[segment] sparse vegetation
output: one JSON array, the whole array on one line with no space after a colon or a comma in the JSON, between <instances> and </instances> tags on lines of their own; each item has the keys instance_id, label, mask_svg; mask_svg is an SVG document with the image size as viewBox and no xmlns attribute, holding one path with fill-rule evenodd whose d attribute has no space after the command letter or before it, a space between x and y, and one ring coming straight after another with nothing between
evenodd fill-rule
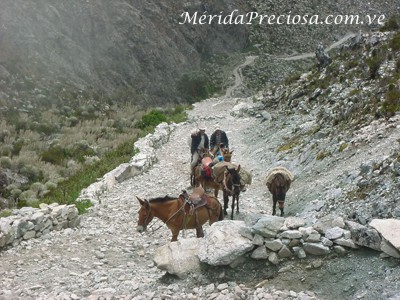
<instances>
[{"instance_id":1,"label":"sparse vegetation","mask_svg":"<svg viewBox=\"0 0 400 300\"><path fill-rule=\"evenodd\" d=\"M385 100L382 105L382 111L385 115L390 116L394 115L396 112L400 110L400 90L394 84L390 84L385 96Z\"/></svg>"},{"instance_id":2,"label":"sparse vegetation","mask_svg":"<svg viewBox=\"0 0 400 300\"><path fill-rule=\"evenodd\" d=\"M389 17L389 18L382 28L379 30L383 32L386 31L392 31L399 30L400 28L400 15L393 15Z\"/></svg>"},{"instance_id":3,"label":"sparse vegetation","mask_svg":"<svg viewBox=\"0 0 400 300\"><path fill-rule=\"evenodd\" d=\"M177 83L177 88L180 93L187 99L189 103L193 103L198 100L205 99L214 93L216 89L215 88L207 77L205 73L201 72L191 72L183 75Z\"/></svg>"},{"instance_id":4,"label":"sparse vegetation","mask_svg":"<svg viewBox=\"0 0 400 300\"><path fill-rule=\"evenodd\" d=\"M290 139L285 143L278 147L277 152L283 152L292 150L295 147L301 144L302 142L302 141L301 137L297 136L294 136L294 137Z\"/></svg>"},{"instance_id":5,"label":"sparse vegetation","mask_svg":"<svg viewBox=\"0 0 400 300\"><path fill-rule=\"evenodd\" d=\"M397 32L392 39L389 44L389 47L392 48L393 51L399 51L400 49L400 32Z\"/></svg>"},{"instance_id":6,"label":"sparse vegetation","mask_svg":"<svg viewBox=\"0 0 400 300\"><path fill-rule=\"evenodd\" d=\"M351 201L363 200L364 199L377 187L377 183L372 182L372 184L365 185L357 188L347 193L347 198Z\"/></svg>"},{"instance_id":7,"label":"sparse vegetation","mask_svg":"<svg viewBox=\"0 0 400 300\"><path fill-rule=\"evenodd\" d=\"M161 122L181 122L186 119L185 106L181 105L163 110L152 110L147 113L135 105L127 103L126 99L117 104L104 105L104 99L97 103L89 98L94 95L86 91L82 94L68 93L65 89L64 96L81 98L79 101L71 101L68 106L64 105L57 109L55 104L49 107L33 106L29 109L20 109L8 108L9 113L0 122L0 166L21 178L18 182L9 182L3 194L19 207L30 205L36 207L42 202L73 203L81 190L89 185L120 164L128 161L134 154L133 143L140 137L152 131ZM79 211L84 211L88 206L83 203L79 203Z\"/></svg>"},{"instance_id":8,"label":"sparse vegetation","mask_svg":"<svg viewBox=\"0 0 400 300\"><path fill-rule=\"evenodd\" d=\"M348 144L347 143L344 143L340 144L339 148L339 152L343 152L348 146Z\"/></svg>"},{"instance_id":9,"label":"sparse vegetation","mask_svg":"<svg viewBox=\"0 0 400 300\"><path fill-rule=\"evenodd\" d=\"M332 156L332 153L329 151L321 151L317 154L316 159L317 160L322 160L327 157L330 156Z\"/></svg>"}]
</instances>

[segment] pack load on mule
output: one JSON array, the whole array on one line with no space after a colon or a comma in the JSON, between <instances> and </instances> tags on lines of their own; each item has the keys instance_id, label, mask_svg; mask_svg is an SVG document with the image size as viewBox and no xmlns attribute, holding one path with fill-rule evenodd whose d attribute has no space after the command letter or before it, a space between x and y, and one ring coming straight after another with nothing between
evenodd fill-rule
<instances>
[{"instance_id":1,"label":"pack load on mule","mask_svg":"<svg viewBox=\"0 0 400 300\"><path fill-rule=\"evenodd\" d=\"M268 172L266 176L266 184L273 197L273 210L272 214L275 215L276 213L276 206L279 202L279 208L281 212L281 216L285 215L284 214L284 205L286 194L290 187L294 179L293 174L289 170L284 167L275 167Z\"/></svg>"},{"instance_id":2,"label":"pack load on mule","mask_svg":"<svg viewBox=\"0 0 400 300\"><path fill-rule=\"evenodd\" d=\"M218 163L213 166L213 175L216 182L222 182L224 175L225 167L232 168L238 167L237 166L237 165L233 163L224 161ZM241 177L241 183L243 186L252 184L252 176L250 172L245 169L245 168L241 167L239 171L239 173Z\"/></svg>"},{"instance_id":3,"label":"pack load on mule","mask_svg":"<svg viewBox=\"0 0 400 300\"><path fill-rule=\"evenodd\" d=\"M155 217L159 218L170 230L172 234L172 241L176 241L181 230L188 229L196 229L196 233L197 237L203 237L204 234L202 226L208 221L210 225L215 222L223 219L222 207L219 201L213 196L206 193L203 188L199 187L194 189L190 196L185 190L178 198L168 196L155 198L149 200L137 198L140 204L138 215L137 232L144 232L151 221Z\"/></svg>"}]
</instances>

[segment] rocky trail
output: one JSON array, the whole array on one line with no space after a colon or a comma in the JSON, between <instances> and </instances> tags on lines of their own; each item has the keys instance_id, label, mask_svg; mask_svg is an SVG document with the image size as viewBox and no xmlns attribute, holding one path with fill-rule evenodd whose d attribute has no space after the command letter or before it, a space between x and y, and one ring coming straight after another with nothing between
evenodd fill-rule
<instances>
[{"instance_id":1,"label":"rocky trail","mask_svg":"<svg viewBox=\"0 0 400 300\"><path fill-rule=\"evenodd\" d=\"M398 299L400 276L397 260L391 259L382 260L373 250L361 250L348 253L345 257L311 258L302 261L288 260L277 266L254 260L234 269L229 267L207 268L201 273L185 279L179 279L160 270L154 265L153 256L157 248L169 242L172 233L159 221L153 220L154 225L145 233L139 233L135 230L139 205L136 196L147 199L167 195L176 196L184 189L190 189L189 172L189 150L187 139L191 130L204 123L210 136L217 124L227 133L233 153L233 161L252 172L253 182L240 197L240 213L234 216L235 220L243 220L251 214L271 214L272 206L271 197L264 183L265 174L272 166L283 165L292 170L296 178L287 196L286 213L290 216L300 215L311 219L316 218L322 207L319 203L329 189L333 188L345 169L357 169L362 161L389 155L394 141L400 137L397 131L388 131L386 140L373 135L367 145L347 151L340 156L312 163L307 156L281 153L275 150L298 132L314 123L315 114L287 114L274 108L260 115L260 105L253 102L252 98L232 98L228 92L225 96L209 99L195 104L193 110L188 111L189 120L176 126L169 139L157 152L158 161L147 171L116 185L111 190L99 195L99 203L82 216L81 227L52 232L39 238L24 241L19 245L0 252L0 299L229 299L389 299ZM194 237L194 231L188 230L180 234L179 239ZM244 64L250 63L255 58L249 58ZM239 85L241 79L237 79L235 86Z\"/></svg>"}]
</instances>

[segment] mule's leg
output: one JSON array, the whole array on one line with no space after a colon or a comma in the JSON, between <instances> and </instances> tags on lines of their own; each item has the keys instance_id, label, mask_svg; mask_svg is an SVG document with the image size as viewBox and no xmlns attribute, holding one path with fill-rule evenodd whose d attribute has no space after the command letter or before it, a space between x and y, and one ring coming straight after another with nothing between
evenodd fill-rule
<instances>
[{"instance_id":1,"label":"mule's leg","mask_svg":"<svg viewBox=\"0 0 400 300\"><path fill-rule=\"evenodd\" d=\"M277 200L275 194L273 194L273 210L272 215L276 215L276 208Z\"/></svg>"},{"instance_id":2,"label":"mule's leg","mask_svg":"<svg viewBox=\"0 0 400 300\"><path fill-rule=\"evenodd\" d=\"M198 226L200 227L196 227L196 232L197 238L205 237L204 236L204 232L202 226Z\"/></svg>"},{"instance_id":3,"label":"mule's leg","mask_svg":"<svg viewBox=\"0 0 400 300\"><path fill-rule=\"evenodd\" d=\"M172 229L170 228L172 233L172 237L171 241L174 242L172 241L177 241L180 230L178 229Z\"/></svg>"},{"instance_id":4,"label":"mule's leg","mask_svg":"<svg viewBox=\"0 0 400 300\"><path fill-rule=\"evenodd\" d=\"M214 194L215 198L218 198L219 188L214 188Z\"/></svg>"},{"instance_id":5,"label":"mule's leg","mask_svg":"<svg viewBox=\"0 0 400 300\"><path fill-rule=\"evenodd\" d=\"M233 216L235 207L235 203L236 199L235 200L235 195L233 195L232 198L231 213L231 220L233 220Z\"/></svg>"},{"instance_id":6,"label":"mule's leg","mask_svg":"<svg viewBox=\"0 0 400 300\"><path fill-rule=\"evenodd\" d=\"M236 205L237 213L239 213L239 193L236 197Z\"/></svg>"},{"instance_id":7,"label":"mule's leg","mask_svg":"<svg viewBox=\"0 0 400 300\"><path fill-rule=\"evenodd\" d=\"M279 208L281 213L280 216L284 216L284 201L279 201Z\"/></svg>"},{"instance_id":8,"label":"mule's leg","mask_svg":"<svg viewBox=\"0 0 400 300\"><path fill-rule=\"evenodd\" d=\"M227 215L227 210L229 202L229 198L226 191L224 190L223 189L223 193L224 207L224 215Z\"/></svg>"}]
</instances>

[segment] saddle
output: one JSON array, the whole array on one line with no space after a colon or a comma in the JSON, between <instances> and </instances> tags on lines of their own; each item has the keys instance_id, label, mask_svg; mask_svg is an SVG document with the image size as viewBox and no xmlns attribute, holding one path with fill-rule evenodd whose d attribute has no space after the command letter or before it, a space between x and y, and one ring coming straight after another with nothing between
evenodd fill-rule
<instances>
[{"instance_id":1,"label":"saddle","mask_svg":"<svg viewBox=\"0 0 400 300\"><path fill-rule=\"evenodd\" d=\"M208 195L205 192L204 188L200 187L195 187L191 195L189 197L188 202L196 208L206 205L209 199Z\"/></svg>"}]
</instances>

